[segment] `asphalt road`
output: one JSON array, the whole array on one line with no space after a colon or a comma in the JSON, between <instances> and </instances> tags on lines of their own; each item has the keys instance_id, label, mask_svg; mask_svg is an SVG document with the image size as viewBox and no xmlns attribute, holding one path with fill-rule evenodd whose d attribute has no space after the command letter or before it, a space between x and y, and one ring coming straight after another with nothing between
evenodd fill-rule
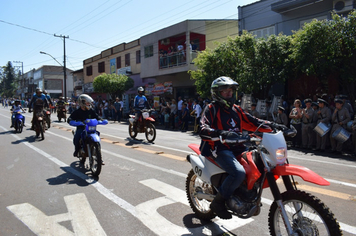
<instances>
[{"instance_id":1,"label":"asphalt road","mask_svg":"<svg viewBox=\"0 0 356 236\"><path fill-rule=\"evenodd\" d=\"M29 129L32 114L26 113L26 128L21 134L17 134L10 128L10 111L5 108L0 108L0 180L0 236L21 235L157 235L268 235L268 213L272 198L269 191L263 192L263 207L260 215L246 220L235 217L230 220L215 219L211 222L203 222L196 218L188 204L185 192L185 178L191 167L185 160L186 154L191 153L187 144L200 142L199 137L189 132L185 133L158 129L154 144L147 143L143 134L138 134L136 141L129 138L127 123L110 123L105 126L98 126L102 139L102 153L106 164L98 178L93 178L88 170L79 165L78 160L72 156L73 150L71 127L66 123L58 123L55 115L52 115L52 126L45 134L45 140L35 139L35 132ZM320 198L332 211L340 223L344 235L356 235L356 160L349 157L317 153L308 153L301 150L289 150L289 161L294 164L308 167L329 181L331 186L323 187L314 185L297 178L299 189L307 191Z\"/></svg>"}]
</instances>

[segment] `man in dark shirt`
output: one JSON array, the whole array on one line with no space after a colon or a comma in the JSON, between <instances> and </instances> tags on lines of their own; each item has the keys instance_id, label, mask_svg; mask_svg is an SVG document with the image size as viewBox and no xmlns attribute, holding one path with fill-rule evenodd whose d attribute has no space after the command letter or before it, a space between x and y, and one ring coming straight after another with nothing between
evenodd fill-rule
<instances>
[{"instance_id":1,"label":"man in dark shirt","mask_svg":"<svg viewBox=\"0 0 356 236\"><path fill-rule=\"evenodd\" d=\"M212 156L219 165L223 169L229 174L218 189L218 193L210 205L211 210L217 214L221 219L229 219L233 216L226 208L225 203L244 180L246 174L244 168L234 156L246 150L246 147L242 144L231 147L218 141L220 135L223 140L232 132L240 133L245 130L254 132L260 124L269 124L270 122L256 118L252 116L234 103L235 102L234 93L235 95L239 84L228 77L223 76L213 80L211 87L211 91L213 102L204 109L201 120L201 130L200 134L202 141L200 148L202 155L207 156ZM260 132L270 132L269 127L260 128Z\"/></svg>"},{"instance_id":2,"label":"man in dark shirt","mask_svg":"<svg viewBox=\"0 0 356 236\"><path fill-rule=\"evenodd\" d=\"M101 119L99 116L92 108L93 99L88 95L84 94L83 94L78 97L78 102L80 107L71 114L67 121L68 123L72 120L76 121L80 121L84 122L87 119ZM82 126L77 126L74 136L73 141L74 147L75 145L75 150L73 154L74 157L77 157L80 149L79 139L80 141L81 134L85 128L85 125Z\"/></svg>"}]
</instances>

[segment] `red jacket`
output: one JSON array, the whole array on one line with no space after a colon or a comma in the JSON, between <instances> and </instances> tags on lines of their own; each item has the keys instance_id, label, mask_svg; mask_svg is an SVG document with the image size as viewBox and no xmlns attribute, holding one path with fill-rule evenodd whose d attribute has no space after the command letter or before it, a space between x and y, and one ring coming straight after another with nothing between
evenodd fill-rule
<instances>
[{"instance_id":1,"label":"red jacket","mask_svg":"<svg viewBox=\"0 0 356 236\"><path fill-rule=\"evenodd\" d=\"M218 138L221 130L230 131L241 132L244 130L254 132L260 124L265 123L267 124L271 122L262 120L255 117L244 111L241 107L237 105L233 105L233 107L227 108L228 107L223 107L218 103L212 103L207 106L203 112L202 117L200 121L201 125L201 130L200 135L203 141L202 142L200 148L202 155L208 156L212 156L216 157L216 152L223 150L229 149L233 151L243 151L245 148L242 143L240 146L236 146L232 148L226 144L222 144ZM271 128L260 128L259 131L262 132L271 132Z\"/></svg>"}]
</instances>

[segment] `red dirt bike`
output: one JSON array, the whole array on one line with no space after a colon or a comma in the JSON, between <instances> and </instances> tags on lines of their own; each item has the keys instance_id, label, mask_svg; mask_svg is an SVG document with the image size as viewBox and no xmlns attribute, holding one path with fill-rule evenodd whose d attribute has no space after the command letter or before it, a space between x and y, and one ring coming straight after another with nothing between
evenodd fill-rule
<instances>
[{"instance_id":1,"label":"red dirt bike","mask_svg":"<svg viewBox=\"0 0 356 236\"><path fill-rule=\"evenodd\" d=\"M45 137L44 136L46 125L46 119L45 114L43 109L39 110L35 110L35 116L33 122L34 129L36 133L36 138L38 138L41 134L41 138L43 141Z\"/></svg>"},{"instance_id":2,"label":"red dirt bike","mask_svg":"<svg viewBox=\"0 0 356 236\"><path fill-rule=\"evenodd\" d=\"M140 111L142 115L138 119L136 127L134 126L135 116L136 115L130 115L129 122L130 122L129 127L129 134L132 139L136 138L137 134L140 133L145 133L146 138L148 142L152 143L155 140L156 136L156 129L153 123L154 122L155 122L154 118L150 117L150 112L154 111L151 109L144 109Z\"/></svg>"},{"instance_id":3,"label":"red dirt bike","mask_svg":"<svg viewBox=\"0 0 356 236\"><path fill-rule=\"evenodd\" d=\"M226 207L231 214L244 219L255 216L260 213L262 193L264 189L270 188L274 198L269 211L268 220L270 235L310 235L314 236L321 235L328 235L333 236L342 235L339 224L330 210L321 200L311 194L297 189L293 176L299 176L305 181L320 185L326 186L330 183L306 167L289 164L287 157L287 145L284 137L293 137L296 133L296 129L283 128L281 132L278 127L273 127L273 132L260 134L263 138L255 134L243 135L232 132L224 141L220 136L220 142L230 145L243 144L250 150L236 157L243 166L246 172L246 178L242 184L226 202ZM191 207L199 219L209 220L217 216L210 210L210 203L214 199L221 184L228 174L218 165L212 157L201 156L198 144L190 144L189 146L196 154L187 155L187 160L192 164L192 169L188 174L186 181L186 193ZM281 176L286 190L281 193L276 181Z\"/></svg>"},{"instance_id":4,"label":"red dirt bike","mask_svg":"<svg viewBox=\"0 0 356 236\"><path fill-rule=\"evenodd\" d=\"M66 110L65 106L58 106L57 109L57 113L58 121L61 122L61 119L64 119L64 122L66 122L66 114L67 110Z\"/></svg>"}]
</instances>

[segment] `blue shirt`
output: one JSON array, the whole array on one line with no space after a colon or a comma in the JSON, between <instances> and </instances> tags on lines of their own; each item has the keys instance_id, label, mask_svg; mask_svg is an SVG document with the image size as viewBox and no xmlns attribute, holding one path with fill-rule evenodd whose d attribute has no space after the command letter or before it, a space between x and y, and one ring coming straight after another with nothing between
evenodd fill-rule
<instances>
[{"instance_id":1,"label":"blue shirt","mask_svg":"<svg viewBox=\"0 0 356 236\"><path fill-rule=\"evenodd\" d=\"M134 108L137 109L143 109L147 107L147 108L149 107L147 99L144 95L137 95L134 100Z\"/></svg>"}]
</instances>

